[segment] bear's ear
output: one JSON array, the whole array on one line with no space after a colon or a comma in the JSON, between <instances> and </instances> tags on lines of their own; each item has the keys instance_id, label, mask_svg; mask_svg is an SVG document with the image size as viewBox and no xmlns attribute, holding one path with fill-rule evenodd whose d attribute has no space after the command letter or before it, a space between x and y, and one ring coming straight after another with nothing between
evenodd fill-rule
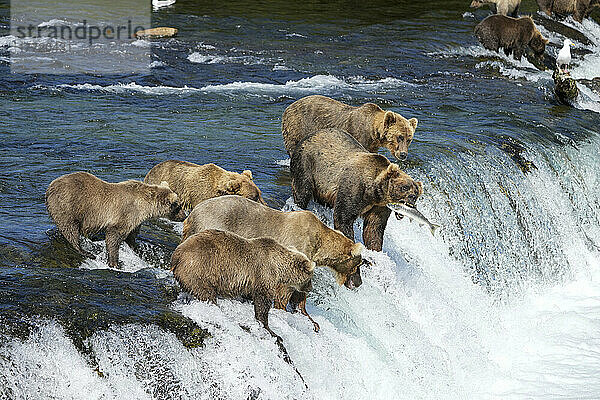
<instances>
[{"instance_id":1,"label":"bear's ear","mask_svg":"<svg viewBox=\"0 0 600 400\"><path fill-rule=\"evenodd\" d=\"M418 124L418 120L415 118L410 118L408 121L413 130L413 133L416 129Z\"/></svg>"},{"instance_id":2,"label":"bear's ear","mask_svg":"<svg viewBox=\"0 0 600 400\"><path fill-rule=\"evenodd\" d=\"M250 180L253 180L252 172L249 170L245 170L242 172L242 176L243 175L247 176Z\"/></svg>"},{"instance_id":3,"label":"bear's ear","mask_svg":"<svg viewBox=\"0 0 600 400\"><path fill-rule=\"evenodd\" d=\"M162 182L158 185L161 187L169 188L170 190L170 187L167 181L160 181Z\"/></svg>"},{"instance_id":4,"label":"bear's ear","mask_svg":"<svg viewBox=\"0 0 600 400\"><path fill-rule=\"evenodd\" d=\"M395 123L396 119L394 113L390 111L385 111L383 122L384 130L387 130L391 125Z\"/></svg>"},{"instance_id":5,"label":"bear's ear","mask_svg":"<svg viewBox=\"0 0 600 400\"><path fill-rule=\"evenodd\" d=\"M383 171L379 174L375 180L375 185L380 185L384 182L392 178L399 176L401 172L400 168L397 164L393 163L389 163L391 164Z\"/></svg>"}]
</instances>

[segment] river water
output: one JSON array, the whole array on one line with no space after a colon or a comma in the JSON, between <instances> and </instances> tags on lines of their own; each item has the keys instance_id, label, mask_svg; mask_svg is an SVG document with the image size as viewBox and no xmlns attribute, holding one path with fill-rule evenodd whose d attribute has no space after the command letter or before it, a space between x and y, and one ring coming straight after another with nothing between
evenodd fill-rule
<instances>
[{"instance_id":1,"label":"river water","mask_svg":"<svg viewBox=\"0 0 600 400\"><path fill-rule=\"evenodd\" d=\"M296 5L281 1L208 5L178 0L173 6L153 11L153 25L178 27L179 36L151 43L140 39L132 46L151 46L153 61L150 72L118 76L10 74L8 50L25 44L11 35L0 39L0 399L38 398L115 399L148 398L298 399L403 398L444 399L502 398L587 399L600 398L600 134L600 95L583 85L573 107L558 104L553 98L551 72L486 51L478 44L471 31L489 12L468 10L468 1L373 2L368 7L337 2L325 6L310 2ZM311 323L298 314L270 311L271 328L280 334L308 389L279 353L275 343L254 320L251 304L221 299L216 306L180 297L167 264L181 226L159 221L143 225L137 253L122 245L122 271L108 269L101 239L86 244L99 252L97 260L84 260L67 246L45 212L44 193L49 182L63 174L83 169L109 181L142 178L153 165L169 158L213 163L238 172L249 168L270 206L293 210L287 157L280 132L280 116L292 101L309 94L324 94L355 105L370 101L420 121L408 158L401 166L425 186L419 209L443 227L436 236L406 219L389 221L383 252L365 252L375 263L363 271L363 286L353 291L338 287L329 271L318 269L308 307L322 331L314 334ZM576 79L600 77L600 25L590 18L579 24L569 19L564 23L582 32L590 42L576 44L582 55L574 57L572 74ZM186 348L174 333L160 327L156 317L165 314L187 316L210 334L201 347ZM547 52L556 55L564 37L543 27L541 31L551 42ZM8 36L9 8L3 4L0 29ZM331 225L331 211L311 204L310 208ZM533 2L524 2L522 12L535 13Z\"/></svg>"}]
</instances>

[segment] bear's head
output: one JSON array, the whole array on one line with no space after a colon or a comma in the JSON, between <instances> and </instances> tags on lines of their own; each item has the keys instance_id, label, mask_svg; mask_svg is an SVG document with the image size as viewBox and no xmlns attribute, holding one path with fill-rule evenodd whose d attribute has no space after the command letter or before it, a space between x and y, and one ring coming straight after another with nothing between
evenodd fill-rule
<instances>
[{"instance_id":1,"label":"bear's head","mask_svg":"<svg viewBox=\"0 0 600 400\"><path fill-rule=\"evenodd\" d=\"M408 148L413 139L414 133L418 125L418 121L416 118L406 119L399 114L391 111L385 111L382 119L377 129L380 140L380 144L388 148L393 155L399 160L405 160L407 157Z\"/></svg>"},{"instance_id":2,"label":"bear's head","mask_svg":"<svg viewBox=\"0 0 600 400\"><path fill-rule=\"evenodd\" d=\"M377 176L374 183L379 205L384 205L391 203L404 202L414 206L418 198L423 192L422 183L414 181L410 176L403 172L397 164L390 163L390 165Z\"/></svg>"},{"instance_id":3,"label":"bear's head","mask_svg":"<svg viewBox=\"0 0 600 400\"><path fill-rule=\"evenodd\" d=\"M533 51L536 57L542 57L545 52L545 48L549 41L543 37L539 30L535 29L532 38L529 43L529 46Z\"/></svg>"},{"instance_id":4,"label":"bear's head","mask_svg":"<svg viewBox=\"0 0 600 400\"><path fill-rule=\"evenodd\" d=\"M343 285L350 289L358 287L362 284L360 266L366 262L361 255L363 249L363 245L359 243L355 243L338 230L329 230L329 235L323 238L321 245L313 258L318 265L324 265L330 268L335 272L336 280L339 285Z\"/></svg>"},{"instance_id":5,"label":"bear's head","mask_svg":"<svg viewBox=\"0 0 600 400\"><path fill-rule=\"evenodd\" d=\"M164 217L177 222L182 222L186 217L185 212L179 199L177 194L170 189L167 182L163 181L157 188L156 195L157 217Z\"/></svg>"},{"instance_id":6,"label":"bear's head","mask_svg":"<svg viewBox=\"0 0 600 400\"><path fill-rule=\"evenodd\" d=\"M263 198L260 190L253 181L252 173L247 169L240 174L236 173L231 173L227 174L225 182L221 182L218 187L217 192L219 196L226 195L238 195L257 202L266 206L266 203Z\"/></svg>"}]
</instances>

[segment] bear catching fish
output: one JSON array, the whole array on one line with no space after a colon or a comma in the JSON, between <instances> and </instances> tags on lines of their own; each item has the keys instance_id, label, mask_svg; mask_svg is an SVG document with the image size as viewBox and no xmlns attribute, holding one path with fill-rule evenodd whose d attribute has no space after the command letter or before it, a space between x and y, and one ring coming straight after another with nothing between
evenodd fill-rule
<instances>
[{"instance_id":1,"label":"bear catching fish","mask_svg":"<svg viewBox=\"0 0 600 400\"><path fill-rule=\"evenodd\" d=\"M354 221L360 216L364 217L363 234L363 242L368 249L381 251L384 232L391 210L385 206L390 203L406 202L413 205L422 192L422 182L417 182L400 170L399 166L390 162L386 157L369 152L351 136L339 129L322 129L308 136L299 143L291 159L292 193L296 204L305 209L312 197L318 202L334 208L334 227L354 241Z\"/></svg>"}]
</instances>

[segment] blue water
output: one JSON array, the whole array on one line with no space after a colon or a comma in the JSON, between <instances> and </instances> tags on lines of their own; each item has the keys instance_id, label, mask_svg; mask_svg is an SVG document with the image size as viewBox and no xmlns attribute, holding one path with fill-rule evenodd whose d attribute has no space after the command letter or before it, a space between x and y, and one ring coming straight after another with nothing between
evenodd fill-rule
<instances>
[{"instance_id":1,"label":"blue water","mask_svg":"<svg viewBox=\"0 0 600 400\"><path fill-rule=\"evenodd\" d=\"M572 106L560 105L553 99L551 73L483 50L471 33L475 25L488 14L483 9L469 15L465 1L375 3L366 10L343 3L294 5L283 2L206 5L181 1L152 13L153 25L178 27L178 37L139 45L152 47L152 71L122 76L10 74L8 49L25 45L9 36L0 37L0 303L0 315L6 323L0 341L0 392L8 398L248 398L367 398L596 398L600 392L597 330L600 326L599 286L600 207L597 154L600 95L580 82L582 94ZM445 228L437 238L407 221L390 221L383 253L371 254L376 266L364 273L365 285L355 293L336 287L327 271L318 272L309 307L324 330L316 336L299 316L272 312L274 330L280 332L309 387L308 392L253 320L250 305L224 301L217 306L177 300L167 293L176 286L168 269L169 254L178 243L177 226L153 221L143 226L138 254L121 248L125 272L108 270L103 260L83 260L66 245L47 216L43 196L48 183L63 174L84 169L108 181L142 178L153 165L170 158L217 165L235 172L250 169L267 202L275 208L292 207L289 170L280 130L281 113L295 100L308 94L324 94L354 105L370 102L420 120L408 159L401 167L425 184L420 208ZM166 311L185 314L213 335L203 348L188 350L172 335L156 327L154 316ZM574 59L573 77L590 79L599 76L600 25L590 19L578 24L569 19L566 23L584 33L592 43L576 47L588 53ZM83 341L91 353L82 354L69 321L88 318L109 321L92 327ZM551 41L548 52L555 55L562 42L561 34L541 29ZM1 34L8 35L9 8L1 5ZM318 207L313 210L331 221L328 211ZM524 4L522 12L535 13L534 4ZM21 335L20 327L33 325L30 335Z\"/></svg>"}]
</instances>

